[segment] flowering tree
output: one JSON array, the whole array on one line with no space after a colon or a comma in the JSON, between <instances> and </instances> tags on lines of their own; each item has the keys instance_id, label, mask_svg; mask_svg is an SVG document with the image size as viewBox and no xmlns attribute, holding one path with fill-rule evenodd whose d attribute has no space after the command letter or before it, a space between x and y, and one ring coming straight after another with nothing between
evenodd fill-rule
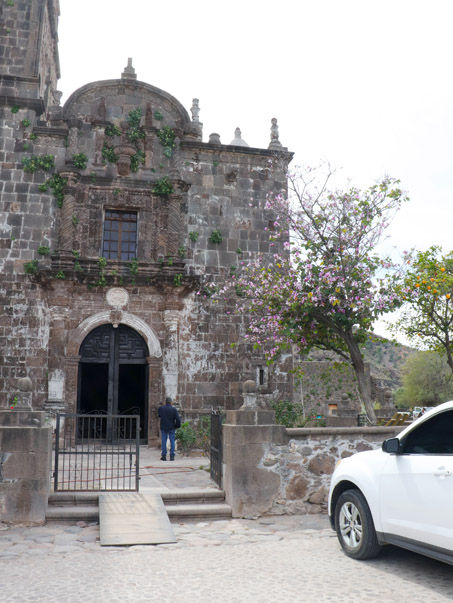
<instances>
[{"instance_id":1,"label":"flowering tree","mask_svg":"<svg viewBox=\"0 0 453 603\"><path fill-rule=\"evenodd\" d=\"M394 329L403 333L418 347L425 347L446 355L446 361L453 372L453 307L452 303L453 287L453 251L443 256L441 247L433 246L425 252L413 252L407 253L405 258L407 269L401 288L401 295L405 304L398 322L394 325Z\"/></svg>"},{"instance_id":2,"label":"flowering tree","mask_svg":"<svg viewBox=\"0 0 453 603\"><path fill-rule=\"evenodd\" d=\"M369 419L372 423L376 421L360 347L369 335L374 321L377 317L398 307L401 302L396 290L397 278L389 259L382 259L373 252L394 213L406 197L398 186L398 181L387 178L363 192L353 188L347 191L328 190L327 185L332 172L328 172L320 186L316 186L316 173L311 169L306 169L295 176L289 176L289 198L280 195L268 201L267 206L273 217L273 228L268 232L275 253L260 255L233 277L240 309L249 314L250 325L247 337L255 346L264 349L269 362L274 361L280 353L295 345L301 353L307 353L313 348L333 351L351 364L356 374L360 396Z\"/></svg>"}]
</instances>

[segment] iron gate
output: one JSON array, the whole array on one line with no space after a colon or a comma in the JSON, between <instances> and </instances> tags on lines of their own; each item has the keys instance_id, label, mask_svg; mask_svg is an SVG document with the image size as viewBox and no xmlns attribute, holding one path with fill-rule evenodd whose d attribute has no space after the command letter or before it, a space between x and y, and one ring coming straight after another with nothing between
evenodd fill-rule
<instances>
[{"instance_id":1,"label":"iron gate","mask_svg":"<svg viewBox=\"0 0 453 603\"><path fill-rule=\"evenodd\" d=\"M140 417L136 415L107 415L67 414L57 414L54 475L54 491L139 491L139 449Z\"/></svg>"},{"instance_id":2,"label":"iron gate","mask_svg":"<svg viewBox=\"0 0 453 603\"><path fill-rule=\"evenodd\" d=\"M222 423L223 415L218 411L213 411L211 414L211 437L210 460L210 471L211 479L220 487L222 487Z\"/></svg>"}]
</instances>

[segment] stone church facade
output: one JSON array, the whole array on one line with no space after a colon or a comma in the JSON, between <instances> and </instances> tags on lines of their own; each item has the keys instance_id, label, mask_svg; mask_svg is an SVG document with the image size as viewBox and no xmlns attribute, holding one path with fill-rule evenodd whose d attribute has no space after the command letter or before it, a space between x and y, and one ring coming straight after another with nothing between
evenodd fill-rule
<instances>
[{"instance_id":1,"label":"stone church facade","mask_svg":"<svg viewBox=\"0 0 453 603\"><path fill-rule=\"evenodd\" d=\"M259 253L271 253L265 229L272 224L272 217L264 207L267 196L286 190L286 167L292 156L280 143L276 119L272 120L269 149L252 148L243 141L238 128L231 144L222 144L217 133L204 140L197 98L188 112L172 95L138 79L130 59L119 79L90 83L75 91L61 107L57 83L60 73L57 43L59 0L19 0L1 3L0 138L0 408L6 408L26 399L36 409L97 413L141 413L142 440L150 442L158 435L156 411L165 396L173 396L188 419L212 408L235 409L242 403L241 383L252 378L270 398L291 395L290 358L277 368L269 369L260 353L251 351L244 342L244 318L233 313L226 302L213 303L209 296L210 286L221 283L242 262Z\"/></svg>"}]
</instances>

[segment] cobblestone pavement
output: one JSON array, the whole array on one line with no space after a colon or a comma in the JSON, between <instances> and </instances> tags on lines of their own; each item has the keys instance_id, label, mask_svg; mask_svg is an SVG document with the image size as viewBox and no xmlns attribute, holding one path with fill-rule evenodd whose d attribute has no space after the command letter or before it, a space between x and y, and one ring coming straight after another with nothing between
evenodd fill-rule
<instances>
[{"instance_id":1,"label":"cobblestone pavement","mask_svg":"<svg viewBox=\"0 0 453 603\"><path fill-rule=\"evenodd\" d=\"M3 527L0 533L0 601L5 602L88 603L93 602L151 602L164 600L176 603L233 603L328 602L387 602L412 603L419 600L434 603L453 600L453 572L450 566L391 547L386 548L378 559L366 562L353 561L343 554L325 516L286 516L249 520L236 520L173 524L179 542L171 545L119 547L100 547L98 526L80 523L74 526L50 524L41 528Z\"/></svg>"},{"instance_id":2,"label":"cobblestone pavement","mask_svg":"<svg viewBox=\"0 0 453 603\"><path fill-rule=\"evenodd\" d=\"M51 524L41 527L8 527L0 523L0 603L49 603L160 602L164 600L173 603L286 603L290 600L297 603L355 603L385 602L412 603L419 600L428 603L453 601L453 567L388 546L377 560L357 563L343 554L326 516L299 516L264 517L253 520L233 520L173 524L178 543L172 545L117 547L101 547L99 543L99 525L80 522L76 525ZM215 487L206 471L207 461L204 457L177 457L175 462L159 462L159 451L142 447L140 464L142 477L140 490Z\"/></svg>"}]
</instances>

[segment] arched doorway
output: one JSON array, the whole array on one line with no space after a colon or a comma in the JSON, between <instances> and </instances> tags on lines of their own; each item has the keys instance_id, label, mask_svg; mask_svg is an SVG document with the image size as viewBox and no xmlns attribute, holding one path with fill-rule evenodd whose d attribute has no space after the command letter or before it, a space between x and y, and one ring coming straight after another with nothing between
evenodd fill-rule
<instances>
[{"instance_id":1,"label":"arched doorway","mask_svg":"<svg viewBox=\"0 0 453 603\"><path fill-rule=\"evenodd\" d=\"M78 385L77 408L80 414L132 415L140 414L141 441L146 442L147 437L148 387L148 370L147 357L149 353L145 340L133 329L121 323L116 329L110 324L104 324L91 331L85 338L80 347L80 359L78 375Z\"/></svg>"}]
</instances>

